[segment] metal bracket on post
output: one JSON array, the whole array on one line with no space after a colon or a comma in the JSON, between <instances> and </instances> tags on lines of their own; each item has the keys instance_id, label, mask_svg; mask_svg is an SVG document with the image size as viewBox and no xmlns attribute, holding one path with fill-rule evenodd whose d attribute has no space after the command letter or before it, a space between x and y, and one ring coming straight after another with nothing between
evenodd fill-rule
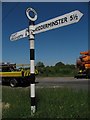
<instances>
[{"instance_id":1,"label":"metal bracket on post","mask_svg":"<svg viewBox=\"0 0 90 120\"><path fill-rule=\"evenodd\" d=\"M30 87L31 91L30 89L31 93L30 91L31 95L30 93L31 97L31 115L33 115L35 113L36 109L35 94L35 67L34 63L35 65L34 59L35 61L35 57L34 42L34 31L33 33L34 29L34 23L37 18L37 14L35 10L31 8L29 8L26 10L26 14L29 20L30 20L29 23L29 34L30 48L30 70L31 78L30 83ZM33 11L34 17L32 17L29 15L31 11L32 13Z\"/></svg>"}]
</instances>

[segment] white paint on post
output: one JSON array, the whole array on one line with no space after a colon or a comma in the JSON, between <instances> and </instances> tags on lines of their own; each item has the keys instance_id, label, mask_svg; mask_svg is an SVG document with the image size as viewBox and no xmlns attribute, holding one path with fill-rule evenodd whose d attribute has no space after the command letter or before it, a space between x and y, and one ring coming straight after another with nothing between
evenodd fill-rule
<instances>
[{"instance_id":1,"label":"white paint on post","mask_svg":"<svg viewBox=\"0 0 90 120\"><path fill-rule=\"evenodd\" d=\"M30 73L35 73L35 67L34 62L35 64L34 60L30 60L30 66L31 64L30 69Z\"/></svg>"},{"instance_id":2,"label":"white paint on post","mask_svg":"<svg viewBox=\"0 0 90 120\"><path fill-rule=\"evenodd\" d=\"M34 49L34 40L30 40L30 45L31 49Z\"/></svg>"},{"instance_id":3,"label":"white paint on post","mask_svg":"<svg viewBox=\"0 0 90 120\"><path fill-rule=\"evenodd\" d=\"M33 31L35 30L35 26L34 25L30 25L29 28L29 34L30 38L34 39L34 32Z\"/></svg>"},{"instance_id":4,"label":"white paint on post","mask_svg":"<svg viewBox=\"0 0 90 120\"><path fill-rule=\"evenodd\" d=\"M36 110L36 106L31 106L31 111L32 111L31 115L33 115L33 112L34 114Z\"/></svg>"},{"instance_id":5,"label":"white paint on post","mask_svg":"<svg viewBox=\"0 0 90 120\"><path fill-rule=\"evenodd\" d=\"M34 87L35 89L35 84L31 84L31 91L32 89L31 93L31 97L35 97L35 91Z\"/></svg>"}]
</instances>

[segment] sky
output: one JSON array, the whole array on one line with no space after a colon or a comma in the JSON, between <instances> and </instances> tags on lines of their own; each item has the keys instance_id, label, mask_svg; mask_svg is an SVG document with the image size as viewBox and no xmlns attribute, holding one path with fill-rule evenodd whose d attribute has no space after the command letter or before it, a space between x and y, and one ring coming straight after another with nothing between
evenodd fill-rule
<instances>
[{"instance_id":1,"label":"sky","mask_svg":"<svg viewBox=\"0 0 90 120\"><path fill-rule=\"evenodd\" d=\"M80 56L80 52L88 50L88 3L86 2L39 2L3 2L2 5L2 61L5 62L11 62L19 64L22 63L28 63L30 62L29 43L28 37L15 41L10 41L10 36L11 34L22 30L28 27L29 25L29 21L27 17L25 12L28 7L31 7L35 9L37 13L38 18L35 22L35 24L37 24L56 17L60 16L73 11L78 10L84 14L80 21L74 24L73 24L55 29L51 30L41 33L35 35L35 63L39 62L39 61L43 62L46 66L49 65L49 66L54 65L58 62L60 62L60 61L66 64L74 64L76 63L76 59Z\"/></svg>"}]
</instances>

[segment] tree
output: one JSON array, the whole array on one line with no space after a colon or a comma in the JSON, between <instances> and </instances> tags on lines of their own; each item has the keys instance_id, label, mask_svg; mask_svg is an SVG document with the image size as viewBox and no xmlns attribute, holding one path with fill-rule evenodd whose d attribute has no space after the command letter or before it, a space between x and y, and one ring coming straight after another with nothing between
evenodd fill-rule
<instances>
[{"instance_id":1,"label":"tree","mask_svg":"<svg viewBox=\"0 0 90 120\"><path fill-rule=\"evenodd\" d=\"M55 64L55 66L60 67L66 66L65 65L65 64L61 62L59 62Z\"/></svg>"},{"instance_id":2,"label":"tree","mask_svg":"<svg viewBox=\"0 0 90 120\"><path fill-rule=\"evenodd\" d=\"M37 62L36 67L39 68L37 67L41 68L46 66L42 63L44 62L39 62L41 61Z\"/></svg>"},{"instance_id":3,"label":"tree","mask_svg":"<svg viewBox=\"0 0 90 120\"><path fill-rule=\"evenodd\" d=\"M37 62L36 67L36 68L38 71L39 75L41 75L43 73L45 66L43 63L44 62L39 62L41 61Z\"/></svg>"}]
</instances>

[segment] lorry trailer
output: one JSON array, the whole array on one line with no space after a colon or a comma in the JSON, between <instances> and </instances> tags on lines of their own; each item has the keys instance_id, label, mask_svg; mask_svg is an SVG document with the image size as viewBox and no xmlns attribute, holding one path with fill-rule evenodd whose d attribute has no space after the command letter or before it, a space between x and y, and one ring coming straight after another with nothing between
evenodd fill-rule
<instances>
[{"instance_id":1,"label":"lorry trailer","mask_svg":"<svg viewBox=\"0 0 90 120\"><path fill-rule=\"evenodd\" d=\"M75 78L85 78L90 79L90 50L84 52L80 52L80 56L81 55L76 61L77 72L78 71L77 75L75 75Z\"/></svg>"}]
</instances>

